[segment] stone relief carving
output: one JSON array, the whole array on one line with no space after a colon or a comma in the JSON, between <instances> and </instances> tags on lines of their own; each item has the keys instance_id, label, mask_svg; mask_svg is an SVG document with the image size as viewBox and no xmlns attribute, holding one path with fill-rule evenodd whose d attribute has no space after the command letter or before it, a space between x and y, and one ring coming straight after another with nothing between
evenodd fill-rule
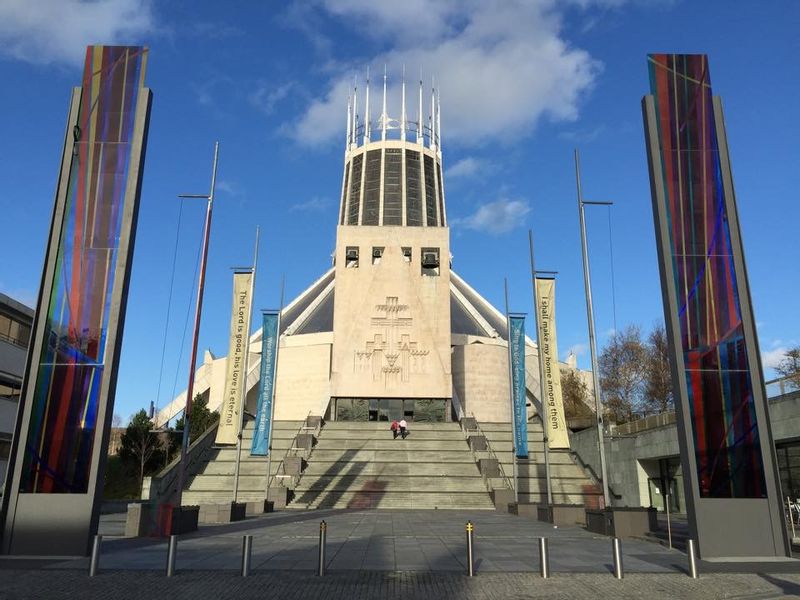
<instances>
[{"instance_id":1,"label":"stone relief carving","mask_svg":"<svg viewBox=\"0 0 800 600\"><path fill-rule=\"evenodd\" d=\"M384 304L374 306L377 316L371 317L371 325L373 329L372 339L365 341L364 350L355 350L354 355L354 373L371 373L373 381L383 381L385 388L394 384L409 382L412 375L426 372L429 350L421 348L418 342L412 340L411 333L404 331L412 328L413 320L409 313L408 305L400 304L398 297L387 296Z\"/></svg>"}]
</instances>

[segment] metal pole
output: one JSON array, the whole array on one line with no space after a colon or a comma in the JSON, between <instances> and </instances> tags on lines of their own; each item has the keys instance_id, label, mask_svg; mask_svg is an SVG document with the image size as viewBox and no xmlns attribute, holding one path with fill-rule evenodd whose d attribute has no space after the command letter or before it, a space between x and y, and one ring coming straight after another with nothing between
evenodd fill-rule
<instances>
[{"instance_id":1,"label":"metal pole","mask_svg":"<svg viewBox=\"0 0 800 600\"><path fill-rule=\"evenodd\" d=\"M207 207L202 246L202 254L198 284L191 356L189 364L189 372L186 401L184 412L184 423L179 468L177 498L177 506L180 507L182 503L182 494L186 476L186 470L187 454L190 443L190 421L195 373L195 366L202 308L206 266L207 262L213 203L218 161L219 142L215 142L214 156L210 192L208 196L185 195L180 197L207 197Z\"/></svg>"},{"instance_id":2,"label":"metal pole","mask_svg":"<svg viewBox=\"0 0 800 600\"><path fill-rule=\"evenodd\" d=\"M178 539L177 535L170 535L169 539L166 572L166 577L172 577L175 573L175 568L177 552L177 545Z\"/></svg>"},{"instance_id":3,"label":"metal pole","mask_svg":"<svg viewBox=\"0 0 800 600\"><path fill-rule=\"evenodd\" d=\"M549 578L550 574L549 556L548 543L548 539L544 537L539 537L539 556L540 574L542 578Z\"/></svg>"},{"instance_id":4,"label":"metal pole","mask_svg":"<svg viewBox=\"0 0 800 600\"><path fill-rule=\"evenodd\" d=\"M95 577L99 569L99 564L101 549L102 539L102 535L95 535L92 548L89 571L89 577Z\"/></svg>"},{"instance_id":5,"label":"metal pole","mask_svg":"<svg viewBox=\"0 0 800 600\"><path fill-rule=\"evenodd\" d=\"M695 542L691 539L688 540L687 548L689 575L692 578L698 578L697 562L696 557Z\"/></svg>"},{"instance_id":6,"label":"metal pole","mask_svg":"<svg viewBox=\"0 0 800 600\"><path fill-rule=\"evenodd\" d=\"M584 208L581 188L579 155L577 148L574 152L578 203L581 234L583 267L587 312L592 369L592 374L596 413L600 466L604 500L604 507L610 506L610 498L605 458L604 439L604 420L599 385L599 369L598 365L591 288Z\"/></svg>"},{"instance_id":7,"label":"metal pole","mask_svg":"<svg viewBox=\"0 0 800 600\"><path fill-rule=\"evenodd\" d=\"M326 570L325 557L326 537L327 527L326 523L323 519L320 523L319 542L318 567L318 576L324 576Z\"/></svg>"},{"instance_id":8,"label":"metal pole","mask_svg":"<svg viewBox=\"0 0 800 600\"><path fill-rule=\"evenodd\" d=\"M244 535L243 538L242 554L241 573L241 577L247 577L250 571L252 548L253 535Z\"/></svg>"},{"instance_id":9,"label":"metal pole","mask_svg":"<svg viewBox=\"0 0 800 600\"><path fill-rule=\"evenodd\" d=\"M791 501L789 496L787 496L787 504L789 520L791 528L792 539L792 543L794 543L795 535L795 528L794 519L792 513L792 508Z\"/></svg>"},{"instance_id":10,"label":"metal pole","mask_svg":"<svg viewBox=\"0 0 800 600\"><path fill-rule=\"evenodd\" d=\"M536 272L535 268L532 230L529 230L530 263L534 302L534 324L536 328L536 335L540 374L540 399L542 407L542 411L545 411L546 386L544 378L544 361L539 333L539 314L540 306L536 281ZM543 434L543 445L545 465L547 502L548 508L552 507L552 496L551 473L549 455L549 427L546 415L541 415Z\"/></svg>"},{"instance_id":11,"label":"metal pole","mask_svg":"<svg viewBox=\"0 0 800 600\"><path fill-rule=\"evenodd\" d=\"M512 472L514 492L514 501L518 504L518 480L516 446L516 441L515 439L517 426L516 419L516 414L514 402L514 392L512 362L511 333L507 279L504 279L505 306L507 330L508 365L509 385L509 391L512 431L511 439L512 451Z\"/></svg>"},{"instance_id":12,"label":"metal pole","mask_svg":"<svg viewBox=\"0 0 800 600\"><path fill-rule=\"evenodd\" d=\"M670 516L670 508L669 504L670 496L668 492L664 495L665 501L665 507L667 522L668 536L668 540L669 548L672 549L671 521Z\"/></svg>"},{"instance_id":13,"label":"metal pole","mask_svg":"<svg viewBox=\"0 0 800 600\"><path fill-rule=\"evenodd\" d=\"M270 425L267 443L267 465L265 499L269 501L269 492L271 480L271 469L272 449L271 444L274 427L273 419L276 390L278 363L280 355L280 346L281 324L284 299L285 276L282 275L280 297L280 306L278 315L277 330L275 367L273 375L274 381L272 388L272 396L270 406ZM262 360L264 360L264 354L263 349L264 347L263 334L262 332Z\"/></svg>"},{"instance_id":14,"label":"metal pole","mask_svg":"<svg viewBox=\"0 0 800 600\"><path fill-rule=\"evenodd\" d=\"M470 577L474 576L474 562L473 539L474 526L471 521L468 521L466 525L467 553L467 575Z\"/></svg>"},{"instance_id":15,"label":"metal pole","mask_svg":"<svg viewBox=\"0 0 800 600\"><path fill-rule=\"evenodd\" d=\"M612 540L613 568L614 576L618 579L622 579L624 574L623 571L623 559L621 549L621 543L619 538L615 537Z\"/></svg>"},{"instance_id":16,"label":"metal pole","mask_svg":"<svg viewBox=\"0 0 800 600\"><path fill-rule=\"evenodd\" d=\"M254 257L249 295L250 305L250 313L247 320L247 326L245 334L245 354L243 362L243 372L240 409L236 449L234 481L233 492L233 502L237 503L238 497L242 441L244 424L244 415L246 407L247 395L247 386L249 362L250 330L252 323L252 318L253 296L255 284L256 272L258 256L259 234L259 226L257 226L256 231Z\"/></svg>"}]
</instances>

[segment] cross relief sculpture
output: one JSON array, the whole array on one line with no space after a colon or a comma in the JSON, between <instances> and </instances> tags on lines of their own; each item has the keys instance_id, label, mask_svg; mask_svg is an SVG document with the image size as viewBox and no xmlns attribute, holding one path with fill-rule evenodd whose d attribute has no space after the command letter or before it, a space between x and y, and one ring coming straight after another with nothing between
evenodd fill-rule
<instances>
[{"instance_id":1,"label":"cross relief sculpture","mask_svg":"<svg viewBox=\"0 0 800 600\"><path fill-rule=\"evenodd\" d=\"M365 341L365 350L356 350L354 360L354 372L371 373L374 381L383 381L385 387L402 382L409 382L411 374L424 373L426 368L426 359L430 350L423 350L416 341L412 341L410 332L404 332L412 327L413 319L409 316L404 316L409 310L408 305L400 304L398 297L387 296L384 304L374 306L377 316L371 317L371 325L374 331L372 338Z\"/></svg>"}]
</instances>

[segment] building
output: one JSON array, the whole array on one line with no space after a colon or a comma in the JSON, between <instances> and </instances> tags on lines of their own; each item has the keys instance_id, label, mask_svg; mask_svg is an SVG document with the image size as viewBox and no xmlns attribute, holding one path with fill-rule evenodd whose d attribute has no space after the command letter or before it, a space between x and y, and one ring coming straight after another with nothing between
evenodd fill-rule
<instances>
[{"instance_id":1,"label":"building","mask_svg":"<svg viewBox=\"0 0 800 600\"><path fill-rule=\"evenodd\" d=\"M250 336L243 443L237 459L236 449L213 447L210 434L199 439L186 467L192 472L182 500L189 504L220 503L236 498L255 502L264 499L267 470L271 482L292 480L295 507L495 508L513 499L512 476L519 476L520 502L541 501L545 492L537 344L528 336L525 341L529 457L518 465L513 460L506 317L452 269L442 161L441 112L435 91L425 103L421 82L416 98L415 119L408 118L404 82L399 118L387 114L385 76L379 118L363 120L359 115L371 115L368 85L362 107L357 101L358 90L354 90L348 106L342 180L333 266L282 310L274 408L272 463L249 453L254 421L248 416L256 413L261 361L261 330ZM600 489L565 450L554 467L556 501L596 505ZM222 405L226 360L207 351L196 375L194 391L206 397L211 411ZM322 417L327 424L307 461L308 469L291 477L281 460L297 449L308 416ZM421 436L417 455L386 445L383 423L404 417ZM475 449L454 422L468 416L478 422L489 447L482 451L494 461L496 475L481 470ZM177 487L172 466L144 482L143 497L174 500ZM157 413L156 423L162 425L182 413L186 400L185 391ZM574 360L560 366L574 369Z\"/></svg>"},{"instance_id":2,"label":"building","mask_svg":"<svg viewBox=\"0 0 800 600\"><path fill-rule=\"evenodd\" d=\"M328 419L387 420L398 418L450 421L468 414L483 422L510 422L510 416L505 315L493 306L452 269L442 164L441 115L436 94L432 94L426 115L421 84L417 98L417 121L407 118L404 83L401 116L393 119L386 111L386 78L382 105L377 122L361 121L354 94L348 109L346 141L334 265L287 306L282 313L280 351L276 385L275 420L297 420L312 414ZM226 359L206 351L203 365L197 370L195 391L208 396L210 410L220 407ZM251 336L246 412L255 413L260 361L260 331ZM530 415L538 398L538 358L535 342L527 338L526 349ZM159 411L155 421L162 424L180 414L186 401L183 393ZM371 114L368 89L363 113ZM574 363L562 363L562 368L574 368Z\"/></svg>"},{"instance_id":3,"label":"building","mask_svg":"<svg viewBox=\"0 0 800 600\"><path fill-rule=\"evenodd\" d=\"M0 485L4 482L15 423L30 336L34 310L0 292Z\"/></svg>"}]
</instances>

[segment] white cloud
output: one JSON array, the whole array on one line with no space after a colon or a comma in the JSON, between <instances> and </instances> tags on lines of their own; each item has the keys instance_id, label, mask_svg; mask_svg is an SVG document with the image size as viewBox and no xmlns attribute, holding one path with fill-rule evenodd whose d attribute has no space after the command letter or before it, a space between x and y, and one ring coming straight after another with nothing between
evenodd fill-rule
<instances>
[{"instance_id":1,"label":"white cloud","mask_svg":"<svg viewBox=\"0 0 800 600\"><path fill-rule=\"evenodd\" d=\"M448 180L460 177L468 177L474 175L481 166L481 161L473 157L467 157L458 161L446 170L446 177Z\"/></svg>"},{"instance_id":2,"label":"white cloud","mask_svg":"<svg viewBox=\"0 0 800 600\"><path fill-rule=\"evenodd\" d=\"M289 210L292 211L315 212L326 210L332 203L331 198L315 196L304 202L297 203L291 206Z\"/></svg>"},{"instance_id":3,"label":"white cloud","mask_svg":"<svg viewBox=\"0 0 800 600\"><path fill-rule=\"evenodd\" d=\"M502 234L524 224L524 218L530 211L530 206L525 202L518 200L511 200L503 198L480 206L475 213L467 217L451 219L450 224L454 227L463 227L480 231L484 231L494 235Z\"/></svg>"},{"instance_id":4,"label":"white cloud","mask_svg":"<svg viewBox=\"0 0 800 600\"><path fill-rule=\"evenodd\" d=\"M764 367L773 369L777 367L779 364L786 356L788 349L787 347L779 347L766 351L762 351L762 363Z\"/></svg>"},{"instance_id":5,"label":"white cloud","mask_svg":"<svg viewBox=\"0 0 800 600\"><path fill-rule=\"evenodd\" d=\"M268 115L274 112L276 104L288 96L289 92L296 86L295 82L288 82L278 86L272 85L264 81L260 81L257 85L255 90L248 96L248 101L256 108Z\"/></svg>"},{"instance_id":6,"label":"white cloud","mask_svg":"<svg viewBox=\"0 0 800 600\"><path fill-rule=\"evenodd\" d=\"M489 139L510 140L528 135L540 120L569 121L576 119L581 98L592 86L602 66L585 51L572 47L561 35L561 12L564 5L553 0L509 0L499 3L476 0L406 0L402 2L375 2L371 0L317 0L320 8L360 35L380 39L390 50L363 58L363 64L388 65L393 76L390 92L395 116L399 116L399 76L403 64L414 74L420 66L424 68L426 96L430 85L430 74L434 75L442 100L442 129L444 143L452 140L463 145L479 145ZM312 102L300 120L297 140L310 146L329 141L344 130L346 99L352 85L352 72L342 72L331 80L323 99ZM416 119L416 89L413 85L408 94L409 118ZM380 111L379 101L373 101L371 113L374 121ZM362 114L364 96L362 88L359 92ZM378 90L373 77L373 99ZM416 81L416 74L407 78Z\"/></svg>"},{"instance_id":7,"label":"white cloud","mask_svg":"<svg viewBox=\"0 0 800 600\"><path fill-rule=\"evenodd\" d=\"M79 67L84 61L86 46L92 44L103 44L144 43L142 36L156 30L150 0L3 0L0 4L0 54L35 64L63 63Z\"/></svg>"},{"instance_id":8,"label":"white cloud","mask_svg":"<svg viewBox=\"0 0 800 600\"><path fill-rule=\"evenodd\" d=\"M580 343L572 345L568 348L565 359L571 354L573 354L577 357L584 355L588 352L588 344L584 343Z\"/></svg>"}]
</instances>

